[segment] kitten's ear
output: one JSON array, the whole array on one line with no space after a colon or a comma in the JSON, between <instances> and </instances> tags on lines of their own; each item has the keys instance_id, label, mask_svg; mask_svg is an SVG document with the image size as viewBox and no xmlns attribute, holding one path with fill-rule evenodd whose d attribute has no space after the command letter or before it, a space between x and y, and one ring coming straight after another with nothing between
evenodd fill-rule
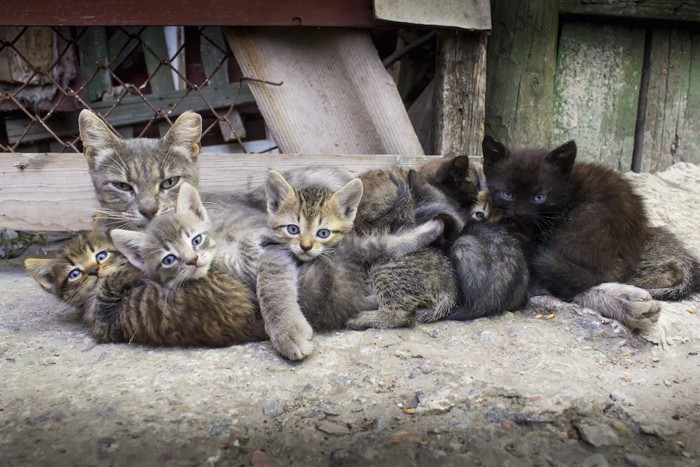
<instances>
[{"instance_id":1,"label":"kitten's ear","mask_svg":"<svg viewBox=\"0 0 700 467\"><path fill-rule=\"evenodd\" d=\"M335 202L340 209L343 215L347 217L350 222L354 221L357 211L360 202L363 194L363 186L361 181L358 177L349 182L339 190L333 194L329 202Z\"/></svg>"},{"instance_id":2,"label":"kitten's ear","mask_svg":"<svg viewBox=\"0 0 700 467\"><path fill-rule=\"evenodd\" d=\"M121 142L121 138L112 131L106 123L90 110L84 109L79 113L79 131L81 140L83 144L84 154L90 167L92 167L106 157L118 152Z\"/></svg>"},{"instance_id":3,"label":"kitten's ear","mask_svg":"<svg viewBox=\"0 0 700 467\"><path fill-rule=\"evenodd\" d=\"M56 279L52 269L53 260L51 259L28 258L24 261L24 265L27 272L43 289L49 292L52 292L53 286Z\"/></svg>"},{"instance_id":4,"label":"kitten's ear","mask_svg":"<svg viewBox=\"0 0 700 467\"><path fill-rule=\"evenodd\" d=\"M209 222L209 217L203 204L200 195L194 187L188 183L183 183L180 188L178 195L176 207L176 213L180 214L188 211L193 213L200 221Z\"/></svg>"},{"instance_id":5,"label":"kitten's ear","mask_svg":"<svg viewBox=\"0 0 700 467\"><path fill-rule=\"evenodd\" d=\"M488 135L485 135L482 144L482 148L484 160L484 170L487 175L495 164L502 160L509 158L509 151L504 145Z\"/></svg>"},{"instance_id":6,"label":"kitten's ear","mask_svg":"<svg viewBox=\"0 0 700 467\"><path fill-rule=\"evenodd\" d=\"M280 173L274 170L269 170L265 186L267 205L267 210L269 214L275 214L286 199L293 195L294 191L293 188Z\"/></svg>"},{"instance_id":7,"label":"kitten's ear","mask_svg":"<svg viewBox=\"0 0 700 467\"><path fill-rule=\"evenodd\" d=\"M176 148L188 153L193 161L197 160L200 150L200 144L202 129L202 120L200 115L191 111L185 111L180 115L166 134L163 139L166 146L170 148Z\"/></svg>"},{"instance_id":8,"label":"kitten's ear","mask_svg":"<svg viewBox=\"0 0 700 467\"><path fill-rule=\"evenodd\" d=\"M110 232L114 246L128 259L130 263L142 271L147 272L146 266L143 258L140 252L141 247L145 242L148 237L148 235L144 233L119 229L115 229Z\"/></svg>"},{"instance_id":9,"label":"kitten's ear","mask_svg":"<svg viewBox=\"0 0 700 467\"><path fill-rule=\"evenodd\" d=\"M570 140L552 151L547 155L546 160L548 162L557 165L563 175L569 174L571 172L577 153L577 148L574 140Z\"/></svg>"}]
</instances>

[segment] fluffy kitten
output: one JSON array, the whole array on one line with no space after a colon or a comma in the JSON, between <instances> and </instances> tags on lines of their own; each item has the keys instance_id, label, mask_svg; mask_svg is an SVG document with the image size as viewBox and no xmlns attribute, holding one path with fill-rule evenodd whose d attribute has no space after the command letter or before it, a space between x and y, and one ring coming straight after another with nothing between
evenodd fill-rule
<instances>
[{"instance_id":1,"label":"fluffy kitten","mask_svg":"<svg viewBox=\"0 0 700 467\"><path fill-rule=\"evenodd\" d=\"M164 137L160 139L142 138L123 139L117 135L96 115L88 110L82 110L79 116L79 130L89 168L89 172L101 207L94 218L93 229L107 235L111 229L142 230L151 219L174 208L179 187L185 182L198 186L198 168L197 161L200 149L201 117L193 112L183 112Z\"/></svg>"},{"instance_id":2,"label":"fluffy kitten","mask_svg":"<svg viewBox=\"0 0 700 467\"><path fill-rule=\"evenodd\" d=\"M316 330L339 329L347 323L350 327L365 328L370 326L391 327L413 323L418 308L430 309L424 315L446 313L439 307L449 307L454 301L440 293L452 280L449 264L445 259L444 269L448 277L435 274L428 279L415 280L406 275L407 264L391 262L397 257L399 261L437 238L443 231L442 221L433 220L395 234L383 234L359 236L353 234L354 221L363 192L363 183L358 179L353 179L336 191L317 185L292 186L280 173L270 171L266 185L268 203L269 223L275 234L275 245L267 246L280 252L287 251L288 259L297 263L298 301L306 318ZM429 269L430 253L421 251L419 263ZM392 263L391 271L380 265ZM394 278L389 285L388 280L390 275Z\"/></svg>"},{"instance_id":3,"label":"fluffy kitten","mask_svg":"<svg viewBox=\"0 0 700 467\"><path fill-rule=\"evenodd\" d=\"M541 150L512 151L488 136L483 141L484 169L493 207L503 212L506 220L521 238L527 254L531 272L538 285L557 296L594 309L633 328L644 328L657 320L659 308L649 292L627 284L636 282L651 291L669 288L669 276L689 284L695 282L692 273L687 280L683 279L691 271L679 265L688 264L689 254L675 238L665 243L674 247L663 252L655 251L654 238L661 235L668 240L670 233L650 228L642 200L632 189L630 184L614 171L598 165L585 163L574 164L577 147L572 140L551 151ZM665 256L674 274L646 274L655 268L644 267L643 256L653 262ZM674 261L680 251L680 261Z\"/></svg>"}]
</instances>

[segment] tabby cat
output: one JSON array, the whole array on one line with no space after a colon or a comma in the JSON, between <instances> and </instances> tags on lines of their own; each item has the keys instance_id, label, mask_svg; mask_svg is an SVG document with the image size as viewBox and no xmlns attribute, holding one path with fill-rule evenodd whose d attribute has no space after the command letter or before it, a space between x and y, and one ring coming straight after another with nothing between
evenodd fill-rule
<instances>
[{"instance_id":1,"label":"tabby cat","mask_svg":"<svg viewBox=\"0 0 700 467\"><path fill-rule=\"evenodd\" d=\"M357 328L388 327L411 324L419 307L428 310L422 314L444 314L454 301L456 289L442 293L453 281L448 260L444 260L438 273L418 280L406 274L407 265L391 262L398 257L398 262L415 251L418 256L413 262L419 262L423 268L431 268L432 255L420 249L441 235L444 227L442 221L432 220L413 228L392 234L353 235L354 222L363 192L363 183L358 179L352 179L336 190L333 185L347 177L324 178L313 182L307 177L300 186L294 187L279 173L270 170L266 185L269 221L276 238L266 247L273 251L283 266L263 263L258 281L258 290L263 313L274 312L266 317L269 332L274 344L279 322L297 321L298 317L288 318L293 306L276 306L272 311L263 304L288 304L288 290L265 286L271 274L279 274L281 270L294 271L286 277L296 279L298 286L298 303L307 321L316 330L338 329L346 325ZM281 336L292 344L302 343L312 337L310 333L297 335L285 334ZM287 353L278 349L283 355L293 359L294 354Z\"/></svg>"},{"instance_id":2,"label":"tabby cat","mask_svg":"<svg viewBox=\"0 0 700 467\"><path fill-rule=\"evenodd\" d=\"M179 187L185 182L198 186L198 159L200 148L201 118L198 114L188 111L181 114L164 137L160 139L144 138L123 139L117 135L96 115L88 110L82 110L79 116L79 130L92 181L101 207L94 218L93 229L107 235L111 229L142 230L151 219L174 208Z\"/></svg>"},{"instance_id":3,"label":"tabby cat","mask_svg":"<svg viewBox=\"0 0 700 467\"><path fill-rule=\"evenodd\" d=\"M644 328L657 321L660 308L652 297L683 296L690 292L696 282L697 262L670 232L650 228L641 197L636 194L629 183L615 171L590 163L574 163L577 152L575 143L570 141L551 151L531 149L512 151L487 135L483 141L484 169L493 206L504 213L505 218L523 242L531 271L537 285L557 296L597 310L606 316L617 319L632 328ZM655 264L660 259L666 263L661 270L644 262L643 257ZM667 292L678 284L672 282L686 284L681 292ZM638 284L646 290L628 284ZM659 245L664 251L655 250Z\"/></svg>"}]
</instances>

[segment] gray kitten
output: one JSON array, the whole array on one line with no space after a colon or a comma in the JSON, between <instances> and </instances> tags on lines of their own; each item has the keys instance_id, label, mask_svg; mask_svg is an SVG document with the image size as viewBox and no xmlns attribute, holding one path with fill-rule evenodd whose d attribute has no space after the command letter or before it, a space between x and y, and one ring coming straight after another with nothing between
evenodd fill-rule
<instances>
[{"instance_id":1,"label":"gray kitten","mask_svg":"<svg viewBox=\"0 0 700 467\"><path fill-rule=\"evenodd\" d=\"M93 229L105 234L115 228L131 230L142 230L152 218L175 208L179 186L185 182L198 186L198 168L197 161L200 149L201 117L197 114L189 111L182 113L162 139L142 138L123 139L117 135L96 115L88 110L82 110L79 116L79 127L91 178L101 207L94 218Z\"/></svg>"}]
</instances>

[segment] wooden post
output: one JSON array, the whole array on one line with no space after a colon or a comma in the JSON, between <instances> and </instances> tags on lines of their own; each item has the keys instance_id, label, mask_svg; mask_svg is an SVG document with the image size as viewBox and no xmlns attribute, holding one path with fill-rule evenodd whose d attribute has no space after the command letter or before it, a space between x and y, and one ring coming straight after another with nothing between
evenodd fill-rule
<instances>
[{"instance_id":1,"label":"wooden post","mask_svg":"<svg viewBox=\"0 0 700 467\"><path fill-rule=\"evenodd\" d=\"M473 155L481 155L481 142L483 138L485 111L486 55L487 34L482 32L452 31L443 31L441 35L436 74L435 101L435 154Z\"/></svg>"}]
</instances>

